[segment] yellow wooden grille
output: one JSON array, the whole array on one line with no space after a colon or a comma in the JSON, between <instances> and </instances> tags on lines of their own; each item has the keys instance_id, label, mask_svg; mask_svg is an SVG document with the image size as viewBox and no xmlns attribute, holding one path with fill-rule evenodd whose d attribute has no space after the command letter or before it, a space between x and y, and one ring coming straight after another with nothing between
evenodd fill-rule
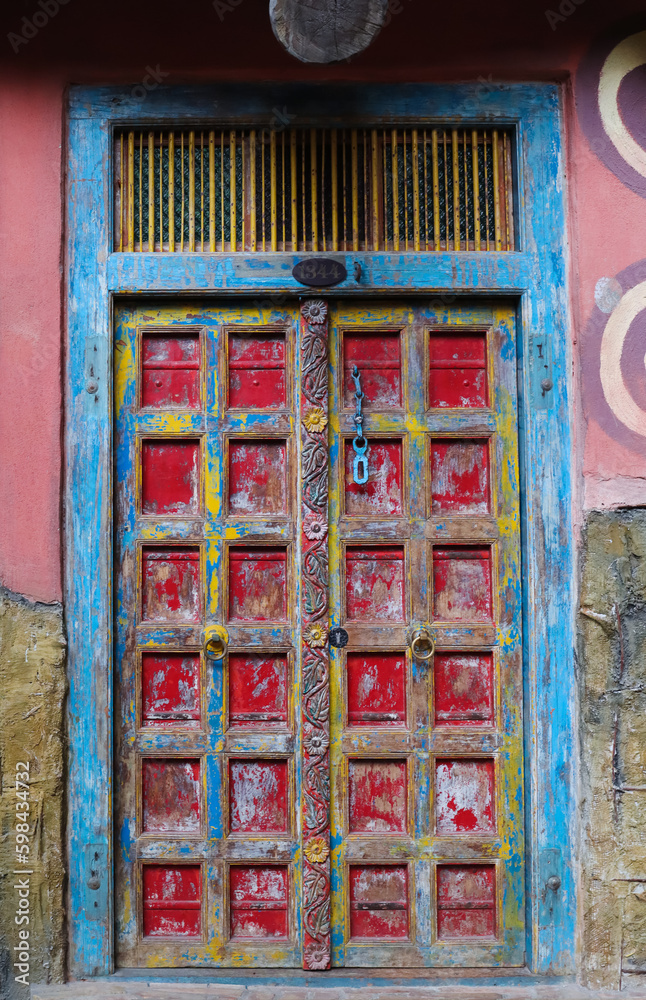
<instances>
[{"instance_id":1,"label":"yellow wooden grille","mask_svg":"<svg viewBox=\"0 0 646 1000\"><path fill-rule=\"evenodd\" d=\"M504 130L471 128L437 128L393 129L199 129L187 131L132 130L116 132L114 156L115 196L115 250L124 252L431 251L507 251L515 249L512 152L512 133Z\"/></svg>"}]
</instances>

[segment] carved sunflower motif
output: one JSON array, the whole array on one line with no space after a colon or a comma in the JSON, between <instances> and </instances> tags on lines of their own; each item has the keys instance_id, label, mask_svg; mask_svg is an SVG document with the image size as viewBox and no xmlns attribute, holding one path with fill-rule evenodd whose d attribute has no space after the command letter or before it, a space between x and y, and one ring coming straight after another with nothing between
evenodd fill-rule
<instances>
[{"instance_id":1,"label":"carved sunflower motif","mask_svg":"<svg viewBox=\"0 0 646 1000\"><path fill-rule=\"evenodd\" d=\"M324 863L328 858L330 853L329 848L325 840L321 837L314 837L306 845L304 849L305 856L311 864Z\"/></svg>"},{"instance_id":2,"label":"carved sunflower motif","mask_svg":"<svg viewBox=\"0 0 646 1000\"><path fill-rule=\"evenodd\" d=\"M309 625L304 634L304 639L307 645L313 648L322 648L326 645L327 639L327 630L323 625L316 624Z\"/></svg>"},{"instance_id":3,"label":"carved sunflower motif","mask_svg":"<svg viewBox=\"0 0 646 1000\"><path fill-rule=\"evenodd\" d=\"M313 300L305 303L302 307L302 315L309 323L321 323L325 321L327 314L327 306L325 302L321 300Z\"/></svg>"},{"instance_id":4,"label":"carved sunflower motif","mask_svg":"<svg viewBox=\"0 0 646 1000\"><path fill-rule=\"evenodd\" d=\"M329 966L329 956L326 949L314 947L305 950L305 963L307 968L311 970L326 970Z\"/></svg>"},{"instance_id":5,"label":"carved sunflower motif","mask_svg":"<svg viewBox=\"0 0 646 1000\"><path fill-rule=\"evenodd\" d=\"M318 540L326 536L327 530L327 526L324 522L317 520L309 520L304 522L303 526L303 530L306 536L310 540Z\"/></svg>"},{"instance_id":6,"label":"carved sunflower motif","mask_svg":"<svg viewBox=\"0 0 646 1000\"><path fill-rule=\"evenodd\" d=\"M327 736L323 731L315 730L307 735L305 739L305 748L310 756L320 756L325 753L329 746L329 741Z\"/></svg>"},{"instance_id":7,"label":"carved sunflower motif","mask_svg":"<svg viewBox=\"0 0 646 1000\"><path fill-rule=\"evenodd\" d=\"M307 430L311 433L319 433L325 430L328 421L327 416L322 408L316 407L309 411L303 420L303 422Z\"/></svg>"}]
</instances>

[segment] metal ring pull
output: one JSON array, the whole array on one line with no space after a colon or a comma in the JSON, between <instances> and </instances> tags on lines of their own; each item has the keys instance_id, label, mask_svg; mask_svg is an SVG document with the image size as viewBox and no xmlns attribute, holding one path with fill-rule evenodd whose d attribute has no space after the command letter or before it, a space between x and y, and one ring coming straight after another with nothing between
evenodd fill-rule
<instances>
[{"instance_id":1,"label":"metal ring pull","mask_svg":"<svg viewBox=\"0 0 646 1000\"><path fill-rule=\"evenodd\" d=\"M353 465L353 480L358 485L363 485L368 481L369 473L368 460L366 453L369 444L363 434L363 422L362 403L365 395L361 387L361 375L355 364L352 373L352 377L355 384L355 401L356 411L354 419L356 430L356 435L353 441L353 447L355 454Z\"/></svg>"},{"instance_id":2,"label":"metal ring pull","mask_svg":"<svg viewBox=\"0 0 646 1000\"><path fill-rule=\"evenodd\" d=\"M207 658L214 660L222 660L226 653L228 648L229 637L227 630L221 626L216 626L209 630L209 634L205 642L205 654Z\"/></svg>"},{"instance_id":3,"label":"metal ring pull","mask_svg":"<svg viewBox=\"0 0 646 1000\"><path fill-rule=\"evenodd\" d=\"M411 650L414 658L424 661L430 660L434 656L435 650L435 641L426 628L414 630L411 640Z\"/></svg>"}]
</instances>

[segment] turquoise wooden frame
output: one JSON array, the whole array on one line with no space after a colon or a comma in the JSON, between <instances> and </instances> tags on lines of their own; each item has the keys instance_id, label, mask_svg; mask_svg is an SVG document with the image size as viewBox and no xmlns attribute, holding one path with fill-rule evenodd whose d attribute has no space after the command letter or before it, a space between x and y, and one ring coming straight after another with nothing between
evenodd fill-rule
<instances>
[{"instance_id":1,"label":"turquoise wooden frame","mask_svg":"<svg viewBox=\"0 0 646 1000\"><path fill-rule=\"evenodd\" d=\"M432 297L484 294L517 299L519 323L519 403L522 484L525 663L527 894L527 964L534 973L567 975L575 971L576 881L574 606L575 595L571 473L572 421L565 215L561 143L562 111L560 88L552 84L486 85L221 85L205 87L159 87L140 101L127 89L73 87L70 92L67 221L65 591L69 646L68 767L69 973L76 978L109 974L113 971L112 514L112 301L117 294L157 295L170 293L303 294L290 273L297 254L112 253L112 131L115 125L165 126L205 122L270 124L276 107L287 108L293 124L481 123L516 126L518 251L507 253L346 253L349 278L334 289L334 296L424 294ZM552 874L562 880L560 890L545 888ZM360 282L353 280L355 260L362 265ZM546 376L554 381L551 391L540 386Z\"/></svg>"}]
</instances>

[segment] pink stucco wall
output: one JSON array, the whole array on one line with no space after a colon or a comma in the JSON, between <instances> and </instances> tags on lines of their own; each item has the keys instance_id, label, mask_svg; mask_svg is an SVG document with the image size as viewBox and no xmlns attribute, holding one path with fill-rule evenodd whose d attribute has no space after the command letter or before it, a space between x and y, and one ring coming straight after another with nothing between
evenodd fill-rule
<instances>
[{"instance_id":1,"label":"pink stucco wall","mask_svg":"<svg viewBox=\"0 0 646 1000\"><path fill-rule=\"evenodd\" d=\"M582 385L582 369L595 363L596 341L594 291L600 278L611 278L645 257L646 198L619 179L590 147L590 137L580 127L581 83L574 83L578 67L599 35L621 18L641 9L641 0L619 0L610 8L582 0L546 4L557 12L565 4L570 13L550 25L544 0L502 0L494 6L473 3L437 8L423 0L393 0L391 22L367 52L350 63L328 68L302 66L281 51L270 30L266 0L238 1L222 19L207 1L185 0L180 12L170 0L134 4L118 0L106 6L69 1L16 53L8 35L22 30L28 5L8 2L0 13L0 577L2 585L40 601L61 599L60 547L61 437L62 250L63 182L61 147L63 141L65 88L69 82L140 82L148 65L161 68L166 84L215 79L511 80L561 80L564 87L574 361L576 452L572 459L578 478L579 520L584 508L639 503L646 476L646 453L637 436L620 438L605 405Z\"/></svg>"},{"instance_id":2,"label":"pink stucco wall","mask_svg":"<svg viewBox=\"0 0 646 1000\"><path fill-rule=\"evenodd\" d=\"M28 76L15 78L5 75L0 81L0 547L0 582L9 589L40 601L55 601L61 598L60 545L61 435L61 169L62 107L60 83Z\"/></svg>"}]
</instances>

